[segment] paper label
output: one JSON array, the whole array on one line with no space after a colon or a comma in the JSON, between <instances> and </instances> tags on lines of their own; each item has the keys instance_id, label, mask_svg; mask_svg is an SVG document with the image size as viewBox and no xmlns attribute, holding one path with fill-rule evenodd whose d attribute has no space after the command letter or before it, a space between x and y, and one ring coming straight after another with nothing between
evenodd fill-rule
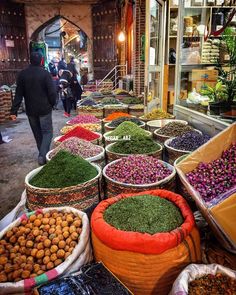
<instances>
[{"instance_id":1,"label":"paper label","mask_svg":"<svg viewBox=\"0 0 236 295\"><path fill-rule=\"evenodd\" d=\"M217 25L216 27L216 31L220 30L223 26L221 25Z\"/></svg>"},{"instance_id":2,"label":"paper label","mask_svg":"<svg viewBox=\"0 0 236 295\"><path fill-rule=\"evenodd\" d=\"M178 26L176 25L175 24L172 28L172 31L177 31L178 30Z\"/></svg>"},{"instance_id":3,"label":"paper label","mask_svg":"<svg viewBox=\"0 0 236 295\"><path fill-rule=\"evenodd\" d=\"M224 0L216 0L216 5L222 5L224 2Z\"/></svg>"},{"instance_id":4,"label":"paper label","mask_svg":"<svg viewBox=\"0 0 236 295\"><path fill-rule=\"evenodd\" d=\"M186 27L186 33L192 33L193 31L193 27Z\"/></svg>"},{"instance_id":5,"label":"paper label","mask_svg":"<svg viewBox=\"0 0 236 295\"><path fill-rule=\"evenodd\" d=\"M230 56L227 54L225 55L224 56L224 60L229 61L230 60Z\"/></svg>"},{"instance_id":6,"label":"paper label","mask_svg":"<svg viewBox=\"0 0 236 295\"><path fill-rule=\"evenodd\" d=\"M6 47L15 47L14 44L14 40L8 40L6 39L5 41Z\"/></svg>"},{"instance_id":7,"label":"paper label","mask_svg":"<svg viewBox=\"0 0 236 295\"><path fill-rule=\"evenodd\" d=\"M190 7L191 5L191 1L188 0L184 1L185 8L186 7Z\"/></svg>"}]
</instances>

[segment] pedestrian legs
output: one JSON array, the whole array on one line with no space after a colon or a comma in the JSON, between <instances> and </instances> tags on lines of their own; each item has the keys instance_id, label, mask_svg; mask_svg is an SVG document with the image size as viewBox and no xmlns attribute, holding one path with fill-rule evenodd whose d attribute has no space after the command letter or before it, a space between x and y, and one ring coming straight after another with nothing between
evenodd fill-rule
<instances>
[{"instance_id":1,"label":"pedestrian legs","mask_svg":"<svg viewBox=\"0 0 236 295\"><path fill-rule=\"evenodd\" d=\"M31 127L34 137L35 138L38 150L39 152L40 150L40 149L42 141L42 136L40 124L39 117L35 116L28 116L29 123Z\"/></svg>"}]
</instances>

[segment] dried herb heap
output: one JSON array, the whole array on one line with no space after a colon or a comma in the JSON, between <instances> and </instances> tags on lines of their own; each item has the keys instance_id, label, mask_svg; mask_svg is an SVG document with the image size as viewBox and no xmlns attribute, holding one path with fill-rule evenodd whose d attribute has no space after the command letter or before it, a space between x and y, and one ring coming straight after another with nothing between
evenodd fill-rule
<instances>
[{"instance_id":1,"label":"dried herb heap","mask_svg":"<svg viewBox=\"0 0 236 295\"><path fill-rule=\"evenodd\" d=\"M160 149L160 145L158 144L153 140L149 137L138 137L132 139L128 141L119 141L114 144L111 146L110 151L115 153L122 154L145 154L154 152Z\"/></svg>"},{"instance_id":2,"label":"dried herb heap","mask_svg":"<svg viewBox=\"0 0 236 295\"><path fill-rule=\"evenodd\" d=\"M169 146L179 150L188 151L193 151L195 150L202 145L207 142L210 138L208 135L200 134L199 132L195 131L190 131L188 132L183 134L175 138L169 142Z\"/></svg>"},{"instance_id":3,"label":"dried herb heap","mask_svg":"<svg viewBox=\"0 0 236 295\"><path fill-rule=\"evenodd\" d=\"M176 122L171 122L169 123L163 127L156 131L156 133L162 135L170 137L175 137L183 134L189 131L191 131L194 129L191 126L183 124L184 123Z\"/></svg>"},{"instance_id":4,"label":"dried herb heap","mask_svg":"<svg viewBox=\"0 0 236 295\"><path fill-rule=\"evenodd\" d=\"M120 124L115 130L110 132L109 136L116 136L119 138L121 138L125 136L131 136L131 138L136 137L140 137L144 136L145 137L150 136L148 132L141 128L136 125L135 123L131 122L124 122Z\"/></svg>"},{"instance_id":5,"label":"dried herb heap","mask_svg":"<svg viewBox=\"0 0 236 295\"><path fill-rule=\"evenodd\" d=\"M214 275L210 274L199 278L189 283L188 292L189 295L198 295L202 294L207 295L224 295L229 294L235 295L236 293L236 280L225 275L221 274L218 274Z\"/></svg>"},{"instance_id":6,"label":"dried herb heap","mask_svg":"<svg viewBox=\"0 0 236 295\"><path fill-rule=\"evenodd\" d=\"M143 99L142 98L134 97L124 97L122 100L123 103L126 104L139 104L143 103Z\"/></svg>"},{"instance_id":7,"label":"dried herb heap","mask_svg":"<svg viewBox=\"0 0 236 295\"><path fill-rule=\"evenodd\" d=\"M104 214L105 221L119 230L136 232L152 234L163 232L168 232L173 230L180 226L183 222L183 218L181 213L179 209L171 202L165 199L159 197L148 195L138 196L130 197L123 199L108 207Z\"/></svg>"},{"instance_id":8,"label":"dried herb heap","mask_svg":"<svg viewBox=\"0 0 236 295\"><path fill-rule=\"evenodd\" d=\"M150 112L143 116L145 120L146 119L149 120L162 119L174 117L172 115L159 108L155 108L157 109L154 109Z\"/></svg>"},{"instance_id":9,"label":"dried herb heap","mask_svg":"<svg viewBox=\"0 0 236 295\"><path fill-rule=\"evenodd\" d=\"M80 139L76 137L70 137L64 141L58 146L50 153L50 159L52 158L62 150L67 151L74 155L80 156L83 158L88 158L96 156L102 152L103 150L102 146L95 145L88 141Z\"/></svg>"},{"instance_id":10,"label":"dried herb heap","mask_svg":"<svg viewBox=\"0 0 236 295\"><path fill-rule=\"evenodd\" d=\"M223 152L221 157L209 163L201 163L192 171L186 174L186 176L191 184L200 194L203 200L207 202L217 198L219 196L235 186L236 186L236 143L234 143L229 149Z\"/></svg>"},{"instance_id":11,"label":"dried herb heap","mask_svg":"<svg viewBox=\"0 0 236 295\"><path fill-rule=\"evenodd\" d=\"M148 184L152 184L160 181L164 179L169 176L172 172L172 170L157 159L151 156L143 155L130 155L130 156L122 158L116 162L112 162L106 169L106 175L112 179L119 182L129 184L141 185Z\"/></svg>"},{"instance_id":12,"label":"dried herb heap","mask_svg":"<svg viewBox=\"0 0 236 295\"><path fill-rule=\"evenodd\" d=\"M31 185L42 188L62 188L84 183L92 179L97 176L98 172L96 168L89 163L89 162L78 156L73 155L68 152L64 151L59 151L57 155L41 169L39 173L34 176L30 181Z\"/></svg>"},{"instance_id":13,"label":"dried herb heap","mask_svg":"<svg viewBox=\"0 0 236 295\"><path fill-rule=\"evenodd\" d=\"M110 105L117 104L121 104L121 102L115 98L113 97L105 97L101 100L101 104L104 105Z\"/></svg>"},{"instance_id":14,"label":"dried herb heap","mask_svg":"<svg viewBox=\"0 0 236 295\"><path fill-rule=\"evenodd\" d=\"M108 125L108 127L117 127L122 123L126 121L132 122L139 126L143 124L144 123L140 120L136 118L130 117L121 117L116 119L115 119L111 121Z\"/></svg>"}]
</instances>

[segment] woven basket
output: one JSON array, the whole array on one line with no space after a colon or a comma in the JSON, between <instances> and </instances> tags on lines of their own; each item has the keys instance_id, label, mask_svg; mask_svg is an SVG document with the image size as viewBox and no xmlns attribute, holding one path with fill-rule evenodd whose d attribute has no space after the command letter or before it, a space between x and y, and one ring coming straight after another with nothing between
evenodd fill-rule
<instances>
[{"instance_id":1,"label":"woven basket","mask_svg":"<svg viewBox=\"0 0 236 295\"><path fill-rule=\"evenodd\" d=\"M135 232L118 230L112 226L107 224L103 218L105 209L109 206L126 197L125 194L116 196L115 198L109 199L100 203L93 213L91 220L93 251L96 261L102 261L130 290L136 295L153 294L164 295L168 294L176 278L179 274L188 264L201 261L200 242L199 232L195 226L193 217L190 209L180 195L165 191L159 190L145 191L138 194L155 194L161 197L165 194L170 196L171 194L176 198L174 203L179 208L186 219L182 225L170 233L159 233L152 235ZM127 194L128 198L133 194Z\"/></svg>"},{"instance_id":2,"label":"woven basket","mask_svg":"<svg viewBox=\"0 0 236 295\"><path fill-rule=\"evenodd\" d=\"M44 167L36 168L26 175L25 180L25 185L27 198L26 203L27 207L31 210L35 210L39 208L52 207L70 206L75 208L86 212L92 207L98 203L100 199L100 193L99 189L101 177L101 168L93 163L90 163L98 170L98 174L95 178L88 181L84 183L73 186L62 188L41 188L33 186L28 182Z\"/></svg>"},{"instance_id":3,"label":"woven basket","mask_svg":"<svg viewBox=\"0 0 236 295\"><path fill-rule=\"evenodd\" d=\"M183 123L181 124L187 125L188 123L188 122L183 120L169 119L159 119L161 120L156 120L148 121L147 124L147 130L148 130L152 132L156 131L155 130L163 127L169 123L174 122Z\"/></svg>"},{"instance_id":4,"label":"woven basket","mask_svg":"<svg viewBox=\"0 0 236 295\"><path fill-rule=\"evenodd\" d=\"M106 149L107 162L109 163L115 160L132 155L130 154L122 154L111 152L110 149L115 143L113 143L106 146L105 151ZM144 154L150 156L157 158L161 160L162 158L162 150L163 150L162 146L158 144L159 145L159 149L157 151L149 153Z\"/></svg>"},{"instance_id":5,"label":"woven basket","mask_svg":"<svg viewBox=\"0 0 236 295\"><path fill-rule=\"evenodd\" d=\"M104 144L102 142L102 134L101 134L97 132L93 132L98 135L99 135L99 138L95 139L91 141L90 142L94 144L100 145ZM53 142L56 148L59 144L60 144L62 143L58 140L63 136L58 136L56 137L55 138Z\"/></svg>"},{"instance_id":6,"label":"woven basket","mask_svg":"<svg viewBox=\"0 0 236 295\"><path fill-rule=\"evenodd\" d=\"M104 116L104 112L103 107L84 106L81 106L77 107L77 113L83 115L81 114L86 115L88 114L93 115L99 119L102 119Z\"/></svg>"},{"instance_id":7,"label":"woven basket","mask_svg":"<svg viewBox=\"0 0 236 295\"><path fill-rule=\"evenodd\" d=\"M115 139L111 139L109 138L110 134L112 131L110 131L103 134L103 135L105 146L109 144L118 141ZM148 131L146 131L148 136L152 137L152 133Z\"/></svg>"},{"instance_id":8,"label":"woven basket","mask_svg":"<svg viewBox=\"0 0 236 295\"><path fill-rule=\"evenodd\" d=\"M169 138L171 139L167 139L164 143L164 147L165 145L166 152L165 154L167 158L167 162L173 165L173 164L177 158L178 159L180 156L185 155L186 155L192 152L193 151L189 151L179 150L169 146L169 143L175 138Z\"/></svg>"},{"instance_id":9,"label":"woven basket","mask_svg":"<svg viewBox=\"0 0 236 295\"><path fill-rule=\"evenodd\" d=\"M165 189L171 191L175 191L176 185L175 178L176 172L174 167L169 164L165 162L160 160L161 163L168 167L172 170L172 172L169 176L162 180L155 183L147 184L143 185L139 185L123 183L114 180L107 176L106 171L109 166L121 160L122 159L118 159L106 165L103 170L103 175L105 179L105 193L106 197L110 198L122 193L131 193L140 192L147 189L151 190L158 189Z\"/></svg>"},{"instance_id":10,"label":"woven basket","mask_svg":"<svg viewBox=\"0 0 236 295\"><path fill-rule=\"evenodd\" d=\"M128 105L125 105L121 104L119 105L106 105L104 108L104 118L105 118L109 115L113 113L118 112L128 113Z\"/></svg>"},{"instance_id":11,"label":"woven basket","mask_svg":"<svg viewBox=\"0 0 236 295\"><path fill-rule=\"evenodd\" d=\"M129 114L137 117L143 116L144 112L144 107L145 106L141 107L138 108L134 106L136 105L130 105L129 108Z\"/></svg>"},{"instance_id":12,"label":"woven basket","mask_svg":"<svg viewBox=\"0 0 236 295\"><path fill-rule=\"evenodd\" d=\"M113 130L117 127L110 127L109 124L110 122L106 123L105 122L104 128L105 132L108 132ZM140 125L136 125L139 127L143 129L145 129L145 124L146 126L145 122L141 122L143 123Z\"/></svg>"}]
</instances>

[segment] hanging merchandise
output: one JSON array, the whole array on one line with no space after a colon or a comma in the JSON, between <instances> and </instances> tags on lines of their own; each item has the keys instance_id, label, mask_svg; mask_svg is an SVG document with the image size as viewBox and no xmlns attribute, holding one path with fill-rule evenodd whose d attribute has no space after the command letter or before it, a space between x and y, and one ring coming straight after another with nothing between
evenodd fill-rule
<instances>
[{"instance_id":1,"label":"hanging merchandise","mask_svg":"<svg viewBox=\"0 0 236 295\"><path fill-rule=\"evenodd\" d=\"M42 54L43 58L43 63L42 65L47 68L48 64L47 55L48 57L48 48L46 43L44 42L38 42L30 41L30 46L29 44L30 49L30 53L35 52L40 52Z\"/></svg>"}]
</instances>

